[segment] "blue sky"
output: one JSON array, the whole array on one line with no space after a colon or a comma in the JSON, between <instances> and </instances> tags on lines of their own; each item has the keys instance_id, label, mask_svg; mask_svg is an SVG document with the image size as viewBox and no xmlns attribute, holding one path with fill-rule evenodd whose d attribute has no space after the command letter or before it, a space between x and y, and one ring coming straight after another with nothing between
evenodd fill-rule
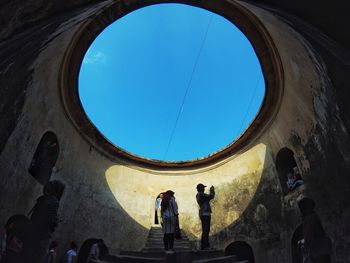
<instances>
[{"instance_id":1,"label":"blue sky","mask_svg":"<svg viewBox=\"0 0 350 263\"><path fill-rule=\"evenodd\" d=\"M94 41L85 55L79 75L79 95L85 112L96 127L110 142L127 151L146 158L171 161L190 160L206 156L230 144L246 129L258 112L264 96L265 88L264 80L258 59L249 41L232 23L220 16L205 10L190 6L178 4L160 4L139 9L118 20L105 29Z\"/></svg>"}]
</instances>

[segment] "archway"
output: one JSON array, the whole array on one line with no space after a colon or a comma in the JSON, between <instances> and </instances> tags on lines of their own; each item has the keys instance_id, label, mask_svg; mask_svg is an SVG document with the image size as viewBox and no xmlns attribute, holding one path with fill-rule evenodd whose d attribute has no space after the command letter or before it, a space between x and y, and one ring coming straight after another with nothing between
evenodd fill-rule
<instances>
[{"instance_id":1,"label":"archway","mask_svg":"<svg viewBox=\"0 0 350 263\"><path fill-rule=\"evenodd\" d=\"M155 207L154 220L154 224L159 225L161 224L161 214L160 216L161 210L160 212L161 206L161 201L163 194L163 192L162 192L158 194L155 200Z\"/></svg>"},{"instance_id":2,"label":"archway","mask_svg":"<svg viewBox=\"0 0 350 263\"><path fill-rule=\"evenodd\" d=\"M236 256L236 260L240 261L242 260L246 260L250 263L254 263L255 262L254 258L254 254L252 249L250 245L247 243L243 241L236 241L227 246L225 250L225 255L234 255Z\"/></svg>"}]
</instances>

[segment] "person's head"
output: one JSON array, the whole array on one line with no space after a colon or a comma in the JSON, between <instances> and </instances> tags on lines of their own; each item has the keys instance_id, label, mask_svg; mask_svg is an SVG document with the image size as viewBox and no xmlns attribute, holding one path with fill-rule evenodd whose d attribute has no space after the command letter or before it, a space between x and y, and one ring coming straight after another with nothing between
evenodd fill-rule
<instances>
[{"instance_id":1,"label":"person's head","mask_svg":"<svg viewBox=\"0 0 350 263\"><path fill-rule=\"evenodd\" d=\"M20 240L24 240L26 237L29 227L29 220L25 215L17 214L18 215L14 215L9 218L6 223L5 226L6 233L8 236L13 235L20 239Z\"/></svg>"},{"instance_id":2,"label":"person's head","mask_svg":"<svg viewBox=\"0 0 350 263\"><path fill-rule=\"evenodd\" d=\"M174 192L171 190L167 190L166 193L168 195L171 197L173 197L175 193L176 192Z\"/></svg>"},{"instance_id":3,"label":"person's head","mask_svg":"<svg viewBox=\"0 0 350 263\"><path fill-rule=\"evenodd\" d=\"M51 242L49 248L50 250L56 248L58 246L58 242L55 240Z\"/></svg>"},{"instance_id":4,"label":"person's head","mask_svg":"<svg viewBox=\"0 0 350 263\"><path fill-rule=\"evenodd\" d=\"M200 183L199 183L196 188L198 192L204 192L206 186L204 184Z\"/></svg>"},{"instance_id":5,"label":"person's head","mask_svg":"<svg viewBox=\"0 0 350 263\"><path fill-rule=\"evenodd\" d=\"M307 197L303 197L302 199L298 201L298 206L300 211L302 215L306 215L312 212L314 212L313 211L315 207L315 203L312 199Z\"/></svg>"},{"instance_id":6,"label":"person's head","mask_svg":"<svg viewBox=\"0 0 350 263\"><path fill-rule=\"evenodd\" d=\"M58 180L51 180L53 181L49 181L44 187L43 192L44 195L50 195L54 196L59 200L60 200L63 194L65 188L65 184Z\"/></svg>"},{"instance_id":7,"label":"person's head","mask_svg":"<svg viewBox=\"0 0 350 263\"><path fill-rule=\"evenodd\" d=\"M73 240L70 245L70 248L73 250L77 250L77 245Z\"/></svg>"},{"instance_id":8,"label":"person's head","mask_svg":"<svg viewBox=\"0 0 350 263\"><path fill-rule=\"evenodd\" d=\"M299 168L296 166L294 167L293 168L293 174L295 175L300 174Z\"/></svg>"}]
</instances>

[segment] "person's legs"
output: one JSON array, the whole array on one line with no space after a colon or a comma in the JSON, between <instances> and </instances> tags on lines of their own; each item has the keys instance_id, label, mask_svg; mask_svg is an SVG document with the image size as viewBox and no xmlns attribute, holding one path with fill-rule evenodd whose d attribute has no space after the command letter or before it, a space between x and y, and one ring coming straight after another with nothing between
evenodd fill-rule
<instances>
[{"instance_id":1,"label":"person's legs","mask_svg":"<svg viewBox=\"0 0 350 263\"><path fill-rule=\"evenodd\" d=\"M174 233L170 233L172 234L168 234L169 248L171 251L173 249L174 243Z\"/></svg>"},{"instance_id":2,"label":"person's legs","mask_svg":"<svg viewBox=\"0 0 350 263\"><path fill-rule=\"evenodd\" d=\"M201 217L202 227L202 232L201 245L201 249L205 249L205 248L209 247L209 238L210 226L211 216L203 216Z\"/></svg>"},{"instance_id":3,"label":"person's legs","mask_svg":"<svg viewBox=\"0 0 350 263\"><path fill-rule=\"evenodd\" d=\"M47 253L49 248L50 240L51 239L45 239L41 240L31 240L34 241L27 249L27 251L25 251L25 256L24 261L27 263L43 263L45 262Z\"/></svg>"},{"instance_id":4,"label":"person's legs","mask_svg":"<svg viewBox=\"0 0 350 263\"><path fill-rule=\"evenodd\" d=\"M168 250L169 248L169 243L168 238L169 240L168 234L165 233L163 237L163 241L165 250Z\"/></svg>"}]
</instances>

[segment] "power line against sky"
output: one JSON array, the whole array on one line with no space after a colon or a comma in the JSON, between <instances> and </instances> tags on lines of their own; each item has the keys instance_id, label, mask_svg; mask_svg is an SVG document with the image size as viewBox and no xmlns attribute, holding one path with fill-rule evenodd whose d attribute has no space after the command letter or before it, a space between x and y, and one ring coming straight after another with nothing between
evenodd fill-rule
<instances>
[{"instance_id":1,"label":"power line against sky","mask_svg":"<svg viewBox=\"0 0 350 263\"><path fill-rule=\"evenodd\" d=\"M137 10L118 20L103 31L92 44L84 58L79 77L79 94L85 111L98 130L114 144L134 154L153 159L174 161L194 159L205 156L230 144L255 117L263 99L265 90L264 81L259 62L251 45L244 35L230 22L222 17L205 10L181 4L161 4L147 7Z\"/></svg>"}]
</instances>

